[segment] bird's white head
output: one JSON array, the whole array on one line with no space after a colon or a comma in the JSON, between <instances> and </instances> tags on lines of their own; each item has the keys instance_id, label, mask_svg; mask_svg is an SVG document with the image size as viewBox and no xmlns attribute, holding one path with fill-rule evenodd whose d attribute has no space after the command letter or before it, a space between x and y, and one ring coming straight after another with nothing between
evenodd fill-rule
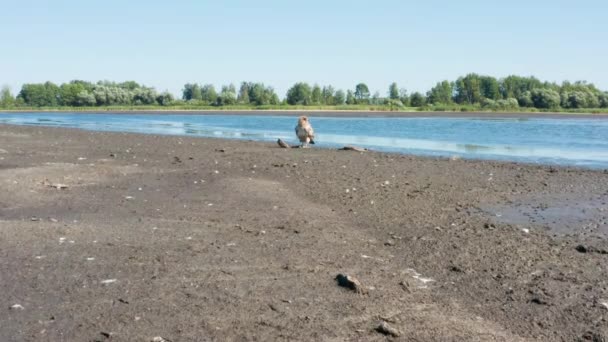
<instances>
[{"instance_id":1,"label":"bird's white head","mask_svg":"<svg viewBox=\"0 0 608 342\"><path fill-rule=\"evenodd\" d=\"M308 118L305 116L300 116L299 119L298 124L302 126L308 124Z\"/></svg>"}]
</instances>

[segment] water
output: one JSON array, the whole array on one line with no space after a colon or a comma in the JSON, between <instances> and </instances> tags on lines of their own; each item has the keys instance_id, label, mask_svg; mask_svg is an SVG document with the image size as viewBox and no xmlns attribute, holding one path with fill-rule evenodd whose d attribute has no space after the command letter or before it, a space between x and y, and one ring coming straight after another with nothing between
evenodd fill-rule
<instances>
[{"instance_id":1,"label":"water","mask_svg":"<svg viewBox=\"0 0 608 342\"><path fill-rule=\"evenodd\" d=\"M474 117L467 118L435 117L382 118L322 118L312 117L311 122L316 132L317 147L332 147L348 145L355 145L377 150L421 155L442 156L458 155L467 158L516 161L547 164L570 165L593 168L608 168L608 119L562 118L492 118ZM100 131L129 132L269 141L275 141L279 138L296 144L294 129L296 121L295 117L275 116L204 115L150 115L62 113L0 113L0 123L37 126L66 127Z\"/></svg>"}]
</instances>

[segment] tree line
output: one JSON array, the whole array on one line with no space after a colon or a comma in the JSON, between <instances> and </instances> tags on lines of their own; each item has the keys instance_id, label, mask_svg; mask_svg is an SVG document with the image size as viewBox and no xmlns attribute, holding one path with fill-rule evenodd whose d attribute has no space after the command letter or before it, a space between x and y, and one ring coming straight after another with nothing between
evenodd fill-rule
<instances>
[{"instance_id":1,"label":"tree line","mask_svg":"<svg viewBox=\"0 0 608 342\"><path fill-rule=\"evenodd\" d=\"M419 92L409 93L394 82L389 87L385 95L376 92L372 95L368 86L364 83L357 83L354 88L344 91L330 86L311 85L305 82L298 82L288 89L285 97L281 99L272 87L257 82L242 82L238 89L232 84L222 86L218 91L212 84L188 83L184 85L181 99L177 99L169 92L157 92L154 88L145 86L133 81L119 83L107 81L91 82L76 80L58 85L51 82L24 84L19 93L15 97L6 86L0 92L0 107L54 107L63 106L74 107L97 106L135 106L142 105L175 106L185 105L196 106L279 106L284 105L317 106L363 105L388 106L392 109L407 107L424 107L430 109L434 107L463 105L498 110L525 108L552 109L608 108L608 92L600 90L590 83L584 81L555 83L541 81L534 77L509 76L499 79L493 77L472 73L452 81L446 80L438 83L424 94Z\"/></svg>"}]
</instances>

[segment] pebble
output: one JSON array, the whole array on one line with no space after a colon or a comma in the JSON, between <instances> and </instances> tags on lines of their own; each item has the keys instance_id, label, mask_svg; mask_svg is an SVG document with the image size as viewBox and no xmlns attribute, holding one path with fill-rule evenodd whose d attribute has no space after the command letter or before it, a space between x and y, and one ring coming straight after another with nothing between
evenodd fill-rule
<instances>
[{"instance_id":1,"label":"pebble","mask_svg":"<svg viewBox=\"0 0 608 342\"><path fill-rule=\"evenodd\" d=\"M400 331L392 327L387 323L383 321L376 327L376 331L382 334L387 335L394 337L398 337L401 335Z\"/></svg>"},{"instance_id":2,"label":"pebble","mask_svg":"<svg viewBox=\"0 0 608 342\"><path fill-rule=\"evenodd\" d=\"M22 305L18 304L15 304L11 306L10 309L13 310L24 310L24 307Z\"/></svg>"}]
</instances>

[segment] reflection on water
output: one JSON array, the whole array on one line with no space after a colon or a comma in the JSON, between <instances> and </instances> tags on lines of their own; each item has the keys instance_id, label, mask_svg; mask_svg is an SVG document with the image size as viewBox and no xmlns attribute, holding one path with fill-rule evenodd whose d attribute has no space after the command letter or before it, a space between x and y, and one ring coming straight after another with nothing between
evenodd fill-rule
<instances>
[{"instance_id":1,"label":"reflection on water","mask_svg":"<svg viewBox=\"0 0 608 342\"><path fill-rule=\"evenodd\" d=\"M462 157L576 165L597 168L608 168L608 120L536 118L442 118L433 117L409 118L327 118L310 118L317 134L316 141L320 147L332 147L352 144L378 150L425 155L446 156L457 154ZM0 114L0 123L62 127L70 127L90 130L225 138L267 141L273 141L279 138L296 143L294 133L295 117L217 115L159 115L93 114L19 113L21 114Z\"/></svg>"}]
</instances>

